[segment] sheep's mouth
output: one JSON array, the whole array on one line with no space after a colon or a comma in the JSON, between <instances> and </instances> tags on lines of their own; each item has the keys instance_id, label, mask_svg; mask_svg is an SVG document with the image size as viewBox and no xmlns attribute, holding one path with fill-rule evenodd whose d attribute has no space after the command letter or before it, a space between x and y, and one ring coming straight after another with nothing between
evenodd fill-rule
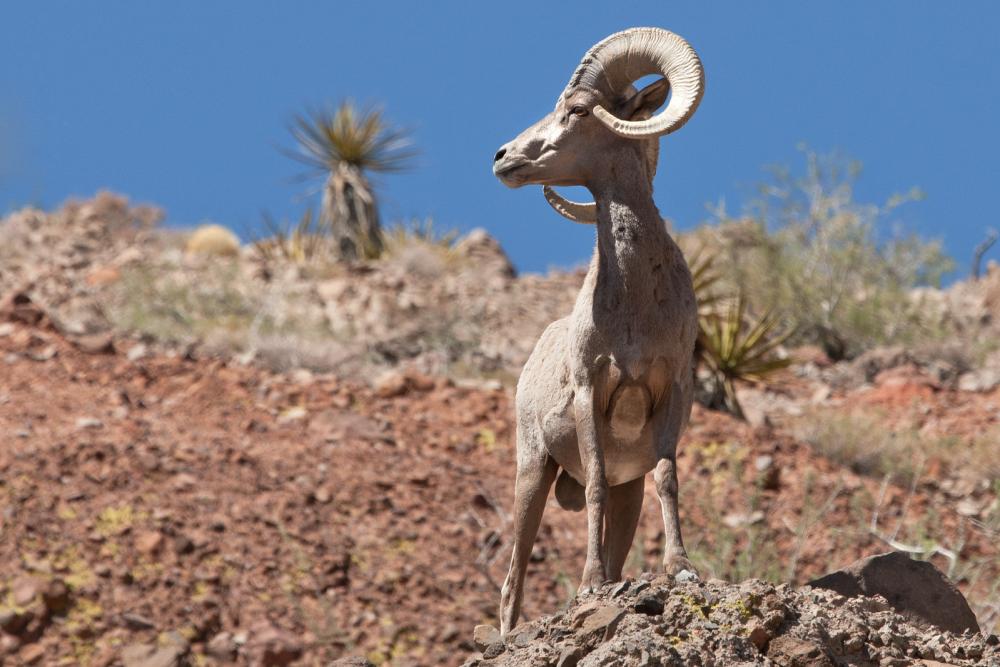
<instances>
[{"instance_id":1,"label":"sheep's mouth","mask_svg":"<svg viewBox=\"0 0 1000 667\"><path fill-rule=\"evenodd\" d=\"M494 173L497 177L502 178L510 175L514 172L528 165L529 161L522 161L513 164L507 165L497 169L494 169Z\"/></svg>"},{"instance_id":2,"label":"sheep's mouth","mask_svg":"<svg viewBox=\"0 0 1000 667\"><path fill-rule=\"evenodd\" d=\"M523 173L519 173L531 164L529 161L521 161L509 165L505 165L500 168L494 170L494 174L501 182L509 187L517 187L525 184L526 178Z\"/></svg>"}]
</instances>

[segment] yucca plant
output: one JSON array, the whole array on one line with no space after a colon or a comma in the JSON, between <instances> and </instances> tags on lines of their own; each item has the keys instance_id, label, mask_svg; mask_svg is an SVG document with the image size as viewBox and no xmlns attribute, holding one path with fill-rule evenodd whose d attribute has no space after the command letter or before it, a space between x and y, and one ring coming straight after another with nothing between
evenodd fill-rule
<instances>
[{"instance_id":1,"label":"yucca plant","mask_svg":"<svg viewBox=\"0 0 1000 667\"><path fill-rule=\"evenodd\" d=\"M698 250L694 252L688 262L692 278L696 301L698 305L699 313L709 313L711 309L723 296L717 289L717 285L721 278L721 274L715 269L714 265L717 255L706 250L703 244Z\"/></svg>"},{"instance_id":2,"label":"yucca plant","mask_svg":"<svg viewBox=\"0 0 1000 667\"><path fill-rule=\"evenodd\" d=\"M368 177L372 173L398 172L408 168L416 154L406 130L391 126L378 109L358 110L351 101L343 101L335 111L319 110L295 117L290 130L299 147L289 155L312 168L304 177L325 177L319 220L333 238L337 255L342 259L377 258L384 248L376 196Z\"/></svg>"},{"instance_id":3,"label":"yucca plant","mask_svg":"<svg viewBox=\"0 0 1000 667\"><path fill-rule=\"evenodd\" d=\"M703 313L699 319L699 333L697 349L701 360L711 375L712 395L709 404L725 409L740 418L745 418L735 390L735 381L760 382L776 371L789 365L790 359L774 357L775 349L788 339L792 332L779 332L780 321L770 312L757 319L748 318L746 311L746 299L741 291L730 303L727 311Z\"/></svg>"}]
</instances>

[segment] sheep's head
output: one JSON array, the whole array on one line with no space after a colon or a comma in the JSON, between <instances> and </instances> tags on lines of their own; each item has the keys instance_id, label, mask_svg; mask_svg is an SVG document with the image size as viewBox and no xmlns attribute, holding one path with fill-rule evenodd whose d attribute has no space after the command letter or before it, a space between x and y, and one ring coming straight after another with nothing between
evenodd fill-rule
<instances>
[{"instance_id":1,"label":"sheep's head","mask_svg":"<svg viewBox=\"0 0 1000 667\"><path fill-rule=\"evenodd\" d=\"M549 186L592 185L603 158L619 154L623 142L644 156L648 178L652 180L656 167L659 137L679 129L695 112L704 89L703 69L697 55L687 42L675 34L656 28L633 28L610 36L591 48L584 57L558 101L554 110L500 149L494 157L494 174L510 188L534 183L543 185L546 198L553 207L564 216L580 222L593 222L595 215L593 204L576 204L565 200ZM660 74L664 77L637 91L632 82L651 74ZM656 114L671 88L673 93L666 109Z\"/></svg>"}]
</instances>

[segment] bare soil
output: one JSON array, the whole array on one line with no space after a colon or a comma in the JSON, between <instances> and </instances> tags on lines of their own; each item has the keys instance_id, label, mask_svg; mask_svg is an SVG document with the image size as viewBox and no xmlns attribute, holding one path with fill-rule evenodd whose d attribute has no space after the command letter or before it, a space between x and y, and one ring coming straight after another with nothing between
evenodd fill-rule
<instances>
[{"instance_id":1,"label":"bare soil","mask_svg":"<svg viewBox=\"0 0 1000 667\"><path fill-rule=\"evenodd\" d=\"M0 324L0 593L8 608L31 618L24 629L3 634L3 651L45 664L115 664L126 647L179 633L192 656L220 655L227 646L240 664L258 664L280 644L304 664L323 664L342 655L364 655L377 662L429 665L458 664L474 654L471 628L492 621L509 552L509 509L514 467L510 398L506 392L455 387L451 381L410 373L376 387L303 371L279 374L226 361L144 352L142 344L120 338L109 349L63 336L42 321L39 325ZM984 615L996 601L997 547L983 520L964 517L939 483L904 488L845 471L774 428L755 427L697 407L681 450L682 510L689 549L706 576L763 576L797 582L886 547L868 525L874 515L885 533L922 522L937 540L961 539L961 562L979 566L955 575L989 631ZM525 611L528 619L559 609L569 600L583 563L584 516L559 510L552 500L530 565ZM662 537L654 493L647 488L647 505L628 574L656 569ZM66 605L47 603L54 580L68 587ZM992 498L975 484L963 497ZM955 399L945 390L924 398Z\"/></svg>"}]
</instances>

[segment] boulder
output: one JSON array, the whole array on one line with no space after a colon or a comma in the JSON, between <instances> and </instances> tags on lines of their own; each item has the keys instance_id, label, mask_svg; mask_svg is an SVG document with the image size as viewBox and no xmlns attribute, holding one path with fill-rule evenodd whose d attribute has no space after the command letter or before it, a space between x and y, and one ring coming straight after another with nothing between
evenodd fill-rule
<instances>
[{"instance_id":1,"label":"boulder","mask_svg":"<svg viewBox=\"0 0 1000 667\"><path fill-rule=\"evenodd\" d=\"M899 551L862 558L844 569L833 572L809 582L809 586L831 590L847 597L882 595L895 610L907 618L958 634L968 631L979 632L978 621L964 597L947 577L930 563L914 560Z\"/></svg>"}]
</instances>

